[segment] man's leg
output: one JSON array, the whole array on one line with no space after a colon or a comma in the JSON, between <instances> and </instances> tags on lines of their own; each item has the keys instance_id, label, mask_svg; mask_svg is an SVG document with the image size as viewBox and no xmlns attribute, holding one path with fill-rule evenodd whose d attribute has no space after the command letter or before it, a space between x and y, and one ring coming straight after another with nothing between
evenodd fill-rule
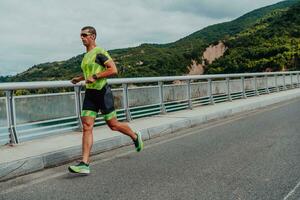
<instances>
[{"instance_id":1,"label":"man's leg","mask_svg":"<svg viewBox=\"0 0 300 200\"><path fill-rule=\"evenodd\" d=\"M89 160L91 150L93 143L93 129L95 118L95 117L88 116L84 116L80 119L82 119L83 128L82 143L82 161L78 164L69 166L68 170L73 173L84 174L89 174L90 172L89 164L90 158Z\"/></svg>"},{"instance_id":2,"label":"man's leg","mask_svg":"<svg viewBox=\"0 0 300 200\"><path fill-rule=\"evenodd\" d=\"M96 118L92 117L85 116L81 118L82 120L83 127L82 144L82 161L85 163L89 163L90 159L89 160L91 150L93 143L93 128L95 119Z\"/></svg>"},{"instance_id":3,"label":"man's leg","mask_svg":"<svg viewBox=\"0 0 300 200\"><path fill-rule=\"evenodd\" d=\"M118 121L116 117L112 117L114 118L108 119L106 121L107 125L112 129L110 130L118 131L130 137L133 141L135 145L136 149L138 152L142 150L143 148L143 143L141 135L139 132L135 133L128 125L127 123L123 123Z\"/></svg>"},{"instance_id":4,"label":"man's leg","mask_svg":"<svg viewBox=\"0 0 300 200\"><path fill-rule=\"evenodd\" d=\"M137 135L136 134L128 125L129 124L123 123L118 121L116 117L115 117L111 119L106 121L107 125L112 129L110 130L117 131L118 131L130 137L131 137L132 140L136 140L137 139Z\"/></svg>"}]
</instances>

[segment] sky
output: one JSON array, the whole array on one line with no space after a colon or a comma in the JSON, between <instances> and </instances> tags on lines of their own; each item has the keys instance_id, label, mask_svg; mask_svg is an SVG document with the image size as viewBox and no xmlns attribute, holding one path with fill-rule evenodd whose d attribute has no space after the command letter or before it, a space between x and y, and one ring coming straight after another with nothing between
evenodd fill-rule
<instances>
[{"instance_id":1,"label":"sky","mask_svg":"<svg viewBox=\"0 0 300 200\"><path fill-rule=\"evenodd\" d=\"M109 50L137 46L143 43L166 43L173 42L205 27L214 24L232 20L255 9L276 3L281 1L275 0L108 0L25 0L0 0L0 25L1 29L0 46L0 75L13 75L22 72L36 64L65 60L84 52L85 48L83 47L79 36L81 27L89 25L94 26L97 30L97 45Z\"/></svg>"}]
</instances>

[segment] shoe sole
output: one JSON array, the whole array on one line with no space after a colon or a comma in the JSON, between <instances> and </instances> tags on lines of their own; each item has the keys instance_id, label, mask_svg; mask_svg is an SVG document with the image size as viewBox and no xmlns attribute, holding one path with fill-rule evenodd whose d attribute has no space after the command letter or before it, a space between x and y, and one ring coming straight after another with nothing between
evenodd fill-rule
<instances>
[{"instance_id":1,"label":"shoe sole","mask_svg":"<svg viewBox=\"0 0 300 200\"><path fill-rule=\"evenodd\" d=\"M141 133L137 133L139 143L141 144L139 149L138 147L136 150L138 152L139 152L143 150L144 146L144 144L142 138Z\"/></svg>"},{"instance_id":2,"label":"shoe sole","mask_svg":"<svg viewBox=\"0 0 300 200\"><path fill-rule=\"evenodd\" d=\"M74 174L82 174L86 175L90 174L90 171L88 170L83 169L78 172L74 171L71 167L68 168L69 172L70 172Z\"/></svg>"}]
</instances>

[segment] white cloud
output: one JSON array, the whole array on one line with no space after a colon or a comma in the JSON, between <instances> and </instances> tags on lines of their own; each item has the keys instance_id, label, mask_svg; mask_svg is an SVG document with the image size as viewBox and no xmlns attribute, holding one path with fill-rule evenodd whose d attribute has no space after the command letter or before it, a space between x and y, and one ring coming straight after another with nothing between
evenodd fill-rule
<instances>
[{"instance_id":1,"label":"white cloud","mask_svg":"<svg viewBox=\"0 0 300 200\"><path fill-rule=\"evenodd\" d=\"M199 16L202 16L211 18L216 19L231 18L235 18L257 8L276 3L279 0L229 0L225 1L217 0L191 0L187 1L179 0L168 0L166 5L162 8L165 10L172 10L184 12L184 13L189 12Z\"/></svg>"},{"instance_id":2,"label":"white cloud","mask_svg":"<svg viewBox=\"0 0 300 200\"><path fill-rule=\"evenodd\" d=\"M142 43L166 43L175 41L209 25L233 19L247 12L260 7L278 2L277 0L243 0L245 1L235 0L226 1L220 0L143 0L113 0L109 1L99 0L76 1L68 0L29 0L25 1L21 0L0 0L0 24L1 28L0 47L0 75L17 73L25 70L35 64L60 60L64 60L84 52L79 36L80 28L86 25L91 25L96 27L99 36L97 42L107 49L124 48L138 45Z\"/></svg>"}]
</instances>

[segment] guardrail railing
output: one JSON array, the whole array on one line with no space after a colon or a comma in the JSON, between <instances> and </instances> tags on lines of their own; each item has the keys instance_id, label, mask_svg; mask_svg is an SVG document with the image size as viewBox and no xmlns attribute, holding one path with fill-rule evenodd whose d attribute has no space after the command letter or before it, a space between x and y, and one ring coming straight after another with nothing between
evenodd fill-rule
<instances>
[{"instance_id":1,"label":"guardrail railing","mask_svg":"<svg viewBox=\"0 0 300 200\"><path fill-rule=\"evenodd\" d=\"M162 114L184 109L192 109L196 106L211 104L265 94L282 91L299 87L299 75L300 71L293 71L289 72L281 72L230 74L162 77L126 78L118 78L108 79L108 84L115 85L120 87L113 89L117 111L118 119L129 121L136 118L158 114ZM85 84L83 81L75 85L71 84L70 81L44 81L40 82L32 82L0 83L0 91L5 91L5 97L0 97L0 144L8 143L15 144L27 140L51 134L60 133L81 128L81 123L80 116L82 101L84 94L83 88ZM42 88L73 88L73 92L45 94L23 95L17 96L13 94L17 90L26 89L29 90ZM101 125L105 123L100 115L96 118L96 125ZM148 86L135 86L142 85L148 84Z\"/></svg>"}]
</instances>

